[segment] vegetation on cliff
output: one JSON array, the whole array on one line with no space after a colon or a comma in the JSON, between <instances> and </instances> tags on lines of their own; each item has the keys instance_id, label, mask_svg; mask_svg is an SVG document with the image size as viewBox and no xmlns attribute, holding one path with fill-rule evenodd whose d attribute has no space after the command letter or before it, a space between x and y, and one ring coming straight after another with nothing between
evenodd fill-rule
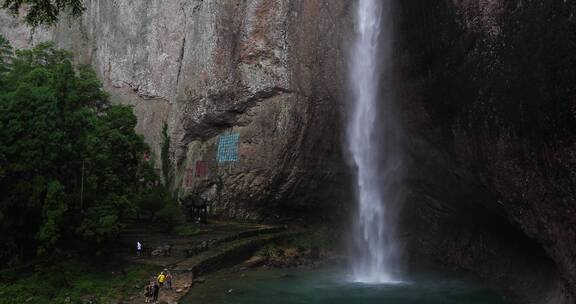
<instances>
[{"instance_id":1,"label":"vegetation on cliff","mask_svg":"<svg viewBox=\"0 0 576 304\"><path fill-rule=\"evenodd\" d=\"M34 273L4 272L0 274L0 304L9 304L32 303L38 304L59 303L118 303L141 293L141 286L150 280L150 275L158 271L157 267L143 265L129 266L128 267L112 263L99 262L72 259L68 261L35 267Z\"/></svg>"},{"instance_id":2,"label":"vegetation on cliff","mask_svg":"<svg viewBox=\"0 0 576 304\"><path fill-rule=\"evenodd\" d=\"M26 8L26 14L24 18L28 24L34 27L41 25L51 25L56 24L61 13L67 13L72 16L80 16L85 9L82 0L6 0L2 2L2 8L7 9L11 12L16 15L20 13L22 8Z\"/></svg>"}]
</instances>

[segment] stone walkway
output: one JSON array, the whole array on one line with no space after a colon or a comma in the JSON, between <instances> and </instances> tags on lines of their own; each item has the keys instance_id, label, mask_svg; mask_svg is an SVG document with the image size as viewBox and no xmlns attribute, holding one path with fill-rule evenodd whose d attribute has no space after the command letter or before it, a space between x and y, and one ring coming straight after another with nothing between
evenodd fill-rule
<instances>
[{"instance_id":1,"label":"stone walkway","mask_svg":"<svg viewBox=\"0 0 576 304\"><path fill-rule=\"evenodd\" d=\"M277 227L260 225L218 222L211 225L207 225L205 231L197 235L187 237L168 235L157 232L149 232L145 234L136 230L123 236L122 242L127 245L134 243L136 239L141 239L141 242L161 246L166 243L173 243L172 255L168 257L135 257L134 254L125 255L125 260L131 263L135 263L158 266L158 272L164 269L169 269L174 277L172 290L161 290L159 299L159 303L175 304L189 291L194 282L194 278L204 274L237 264L249 258L258 250L268 243L292 237L302 232L289 230L284 227ZM141 293L131 298L129 304L145 303L144 297Z\"/></svg>"}]
</instances>

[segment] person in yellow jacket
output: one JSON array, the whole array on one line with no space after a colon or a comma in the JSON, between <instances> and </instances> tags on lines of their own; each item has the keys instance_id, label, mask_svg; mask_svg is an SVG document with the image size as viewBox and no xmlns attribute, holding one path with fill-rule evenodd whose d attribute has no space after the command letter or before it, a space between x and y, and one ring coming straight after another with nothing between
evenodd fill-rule
<instances>
[{"instance_id":1,"label":"person in yellow jacket","mask_svg":"<svg viewBox=\"0 0 576 304\"><path fill-rule=\"evenodd\" d=\"M166 278L166 276L163 271L158 275L157 280L160 287L161 288L162 288L165 282Z\"/></svg>"}]
</instances>

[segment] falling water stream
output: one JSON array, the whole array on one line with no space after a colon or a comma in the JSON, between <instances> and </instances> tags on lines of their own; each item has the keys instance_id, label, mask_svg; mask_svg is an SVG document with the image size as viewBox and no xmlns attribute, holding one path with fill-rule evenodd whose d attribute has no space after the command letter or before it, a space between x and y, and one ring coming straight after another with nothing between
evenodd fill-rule
<instances>
[{"instance_id":1,"label":"falling water stream","mask_svg":"<svg viewBox=\"0 0 576 304\"><path fill-rule=\"evenodd\" d=\"M402 165L401 132L396 121L397 113L394 109L393 79L391 70L392 56L391 0L357 0L356 34L348 62L348 87L350 95L350 115L348 120L346 148L349 152L351 164L356 171L356 187L358 209L355 217L351 250L352 271L345 270L337 265L325 266L319 269L308 270L264 269L223 271L213 275L205 284L196 285L182 303L208 302L218 304L253 304L274 302L279 304L306 303L314 304L341 303L367 303L412 304L416 303L447 304L465 303L474 304L502 304L500 298L468 279L436 274L412 274L408 283L401 275L399 265L401 251L396 235L396 224L397 212L402 200Z\"/></svg>"},{"instance_id":2,"label":"falling water stream","mask_svg":"<svg viewBox=\"0 0 576 304\"><path fill-rule=\"evenodd\" d=\"M399 251L395 236L395 228L392 208L397 204L400 189L393 184L398 177L401 158L399 151L392 102L393 96L390 91L391 48L392 38L391 21L391 0L359 0L357 7L356 22L356 37L349 61L348 83L350 92L352 114L348 121L347 144L354 166L357 170L356 181L358 208L354 231L354 253L352 257L353 281L368 283L389 283L399 280L398 271L398 259Z\"/></svg>"}]
</instances>

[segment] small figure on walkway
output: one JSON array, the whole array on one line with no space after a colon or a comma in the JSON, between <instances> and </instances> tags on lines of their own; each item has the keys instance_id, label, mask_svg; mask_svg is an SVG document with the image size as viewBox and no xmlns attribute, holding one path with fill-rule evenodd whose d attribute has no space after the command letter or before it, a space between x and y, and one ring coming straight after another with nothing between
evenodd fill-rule
<instances>
[{"instance_id":1,"label":"small figure on walkway","mask_svg":"<svg viewBox=\"0 0 576 304\"><path fill-rule=\"evenodd\" d=\"M166 279L166 276L163 270L158 276L157 279L157 281L159 285L159 287L163 287L164 284Z\"/></svg>"},{"instance_id":2,"label":"small figure on walkway","mask_svg":"<svg viewBox=\"0 0 576 304\"><path fill-rule=\"evenodd\" d=\"M165 257L170 257L171 255L171 251L172 245L170 244L166 244L168 245L164 245L163 249L163 253Z\"/></svg>"},{"instance_id":3,"label":"small figure on walkway","mask_svg":"<svg viewBox=\"0 0 576 304\"><path fill-rule=\"evenodd\" d=\"M145 299L145 303L149 303L152 301L153 293L154 283L152 280L145 288L145 294L144 292Z\"/></svg>"},{"instance_id":4,"label":"small figure on walkway","mask_svg":"<svg viewBox=\"0 0 576 304\"><path fill-rule=\"evenodd\" d=\"M155 304L158 301L159 291L160 288L157 282L154 282L153 289L153 300Z\"/></svg>"},{"instance_id":5,"label":"small figure on walkway","mask_svg":"<svg viewBox=\"0 0 576 304\"><path fill-rule=\"evenodd\" d=\"M138 240L136 245L137 249L136 247L137 251L137 256L140 257L142 252L142 245Z\"/></svg>"},{"instance_id":6,"label":"small figure on walkway","mask_svg":"<svg viewBox=\"0 0 576 304\"><path fill-rule=\"evenodd\" d=\"M166 288L170 290L172 290L172 280L173 278L171 273L167 270L166 271Z\"/></svg>"}]
</instances>

